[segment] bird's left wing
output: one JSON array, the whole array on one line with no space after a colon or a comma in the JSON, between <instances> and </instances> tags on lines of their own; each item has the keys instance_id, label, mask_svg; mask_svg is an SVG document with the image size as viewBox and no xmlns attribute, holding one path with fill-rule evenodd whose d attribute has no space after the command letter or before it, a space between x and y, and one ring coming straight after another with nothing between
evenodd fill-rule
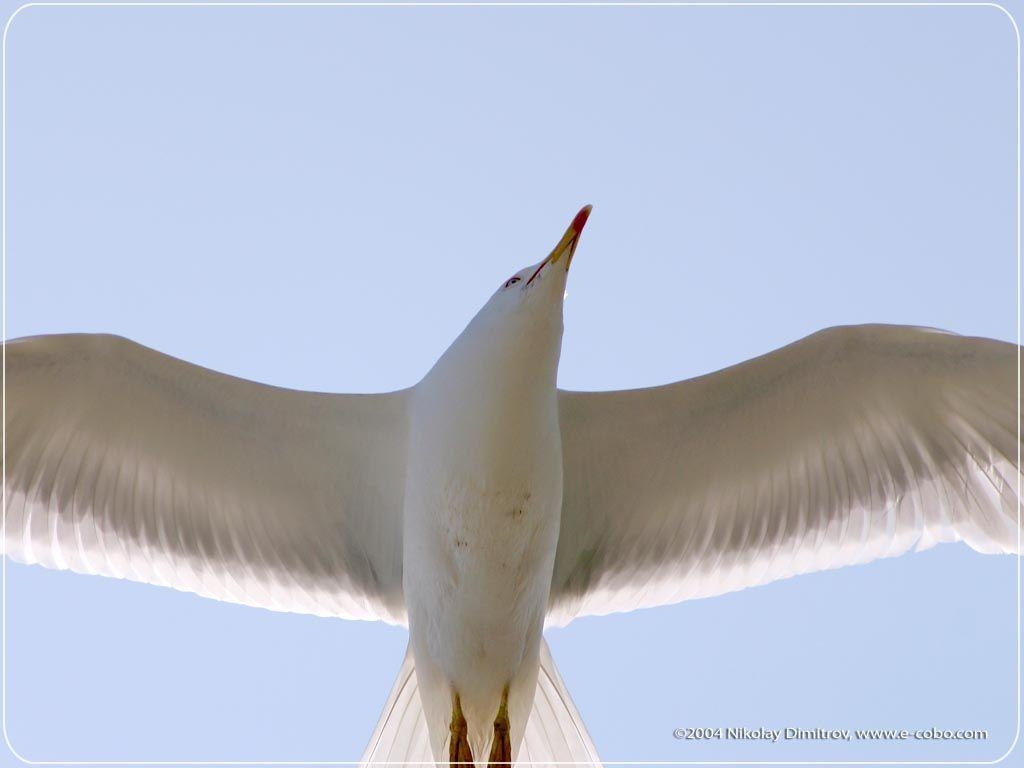
<instances>
[{"instance_id":1,"label":"bird's left wing","mask_svg":"<svg viewBox=\"0 0 1024 768\"><path fill-rule=\"evenodd\" d=\"M115 336L78 334L28 338L7 343L5 378L5 552L18 561L169 586L218 599L277 610L403 623L401 517L406 446L405 395L337 395L301 392L261 385L194 366Z\"/></svg>"},{"instance_id":2,"label":"bird's left wing","mask_svg":"<svg viewBox=\"0 0 1024 768\"><path fill-rule=\"evenodd\" d=\"M559 392L565 479L562 517L547 624L561 625L580 615L602 614L720 594L798 574L895 555L942 541L962 540L982 552L1012 552L1018 549L1018 348L1012 344L914 328L878 325L828 329L764 356L703 377L651 389L601 393Z\"/></svg>"}]
</instances>

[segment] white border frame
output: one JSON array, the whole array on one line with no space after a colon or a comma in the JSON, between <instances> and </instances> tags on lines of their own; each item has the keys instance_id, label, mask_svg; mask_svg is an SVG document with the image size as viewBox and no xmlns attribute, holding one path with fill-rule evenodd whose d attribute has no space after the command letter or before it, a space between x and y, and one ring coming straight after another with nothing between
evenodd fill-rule
<instances>
[{"instance_id":1,"label":"white border frame","mask_svg":"<svg viewBox=\"0 0 1024 768\"><path fill-rule=\"evenodd\" d=\"M1017 339L1017 395L1018 409L1017 432L1017 498L1017 551L1021 551L1022 470L1021 465L1021 81L1021 35L1016 20L1004 6L996 2L839 2L746 1L699 2L630 2L590 1L572 2L527 0L523 2L453 2L449 0L397 1L368 2L363 0L343 2L233 2L188 0L184 2L49 2L45 1L21 4L7 19L2 34L2 135L0 139L0 248L3 309L0 323L2 338L2 449L6 457L7 224L7 36L14 19L29 7L429 7L538 7L681 7L686 6L727 7L990 7L1002 12L1011 23L1017 42L1016 70L1016 123L1017 145L1016 163ZM59 766L361 766L361 761L46 761L26 759L13 747L7 731L6 575L7 557L0 555L2 582L0 608L0 630L2 634L0 697L3 741L13 756L24 765ZM692 761L600 761L607 766L748 765L995 765L1004 761L1018 745L1021 731L1021 555L1016 560L1017 616L1016 666L1017 704L1016 730L1011 744L999 758L986 761ZM6 466L4 462L0 532L0 550L6 531ZM546 762L517 761L517 766L586 765L590 763L559 761ZM419 761L374 761L366 765L381 766L436 765Z\"/></svg>"}]
</instances>

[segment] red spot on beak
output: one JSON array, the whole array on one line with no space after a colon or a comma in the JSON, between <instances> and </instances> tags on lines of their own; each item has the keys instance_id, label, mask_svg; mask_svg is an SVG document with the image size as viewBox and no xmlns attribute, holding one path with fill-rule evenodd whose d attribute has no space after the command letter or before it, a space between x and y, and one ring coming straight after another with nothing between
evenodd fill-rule
<instances>
[{"instance_id":1,"label":"red spot on beak","mask_svg":"<svg viewBox=\"0 0 1024 768\"><path fill-rule=\"evenodd\" d=\"M586 204L575 216L559 243L546 259L544 259L526 282L524 288L529 286L546 265L558 260L564 252L568 251L565 264L566 272L569 267L581 233L589 217L592 207Z\"/></svg>"},{"instance_id":2,"label":"red spot on beak","mask_svg":"<svg viewBox=\"0 0 1024 768\"><path fill-rule=\"evenodd\" d=\"M587 221L592 209L591 205L586 205L577 213L571 224L571 226L577 235L581 233Z\"/></svg>"},{"instance_id":3,"label":"red spot on beak","mask_svg":"<svg viewBox=\"0 0 1024 768\"><path fill-rule=\"evenodd\" d=\"M581 233L589 217L592 207L589 203L580 210L572 221L571 228L575 234L572 242L570 248L566 263L566 271L570 267Z\"/></svg>"}]
</instances>

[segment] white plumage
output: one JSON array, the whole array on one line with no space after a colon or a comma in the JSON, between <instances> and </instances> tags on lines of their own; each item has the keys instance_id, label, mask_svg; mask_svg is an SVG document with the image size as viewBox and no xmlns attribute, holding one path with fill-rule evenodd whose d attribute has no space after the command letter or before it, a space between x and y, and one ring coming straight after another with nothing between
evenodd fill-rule
<instances>
[{"instance_id":1,"label":"white plumage","mask_svg":"<svg viewBox=\"0 0 1024 768\"><path fill-rule=\"evenodd\" d=\"M18 561L169 586L222 600L277 610L405 623L401 584L401 483L405 461L405 393L374 396L303 393L260 385L193 366L115 336L65 335L20 339L6 344L6 552Z\"/></svg>"},{"instance_id":2,"label":"white plumage","mask_svg":"<svg viewBox=\"0 0 1024 768\"><path fill-rule=\"evenodd\" d=\"M458 693L469 748L481 765L499 739L495 719L506 688L512 753L521 761L599 761L542 638L542 628L576 618L701 597L961 539L981 553L1018 552L1018 347L926 329L879 325L830 329L727 370L663 387L607 393L564 392L555 388L566 274L587 215L586 207L548 257L505 282L418 386L384 395L336 395L282 390L207 371L114 336L70 335L22 339L6 344L5 553L22 562L142 581L263 608L409 625L411 646L364 760L445 760L454 741L453 700Z\"/></svg>"},{"instance_id":3,"label":"white plumage","mask_svg":"<svg viewBox=\"0 0 1024 768\"><path fill-rule=\"evenodd\" d=\"M548 624L563 624L579 615L602 614L711 596L799 574L873 560L960 539L984 553L1010 553L1017 548L1017 348L1012 344L919 328L867 325L827 329L776 351L712 374L658 388L602 393L560 392L559 400L565 463L565 495Z\"/></svg>"}]
</instances>

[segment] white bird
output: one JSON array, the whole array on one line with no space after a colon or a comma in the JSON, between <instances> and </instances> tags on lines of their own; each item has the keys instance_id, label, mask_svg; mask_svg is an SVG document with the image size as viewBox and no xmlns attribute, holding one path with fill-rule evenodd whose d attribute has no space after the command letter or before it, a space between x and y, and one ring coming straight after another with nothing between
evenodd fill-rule
<instances>
[{"instance_id":1,"label":"white bird","mask_svg":"<svg viewBox=\"0 0 1024 768\"><path fill-rule=\"evenodd\" d=\"M362 760L503 764L513 761L599 763L593 744L555 668L541 631L577 617L674 603L961 539L981 553L1019 553L1018 347L926 329L883 325L831 328L759 358L699 378L650 389L596 393L558 391L556 383L567 272L590 211L584 207L549 256L506 280L421 381L411 389L380 395L335 395L278 389L208 371L111 335L56 335L9 341L6 353L5 552L18 561L151 583L263 608L408 625L411 639L402 669Z\"/></svg>"}]
</instances>

